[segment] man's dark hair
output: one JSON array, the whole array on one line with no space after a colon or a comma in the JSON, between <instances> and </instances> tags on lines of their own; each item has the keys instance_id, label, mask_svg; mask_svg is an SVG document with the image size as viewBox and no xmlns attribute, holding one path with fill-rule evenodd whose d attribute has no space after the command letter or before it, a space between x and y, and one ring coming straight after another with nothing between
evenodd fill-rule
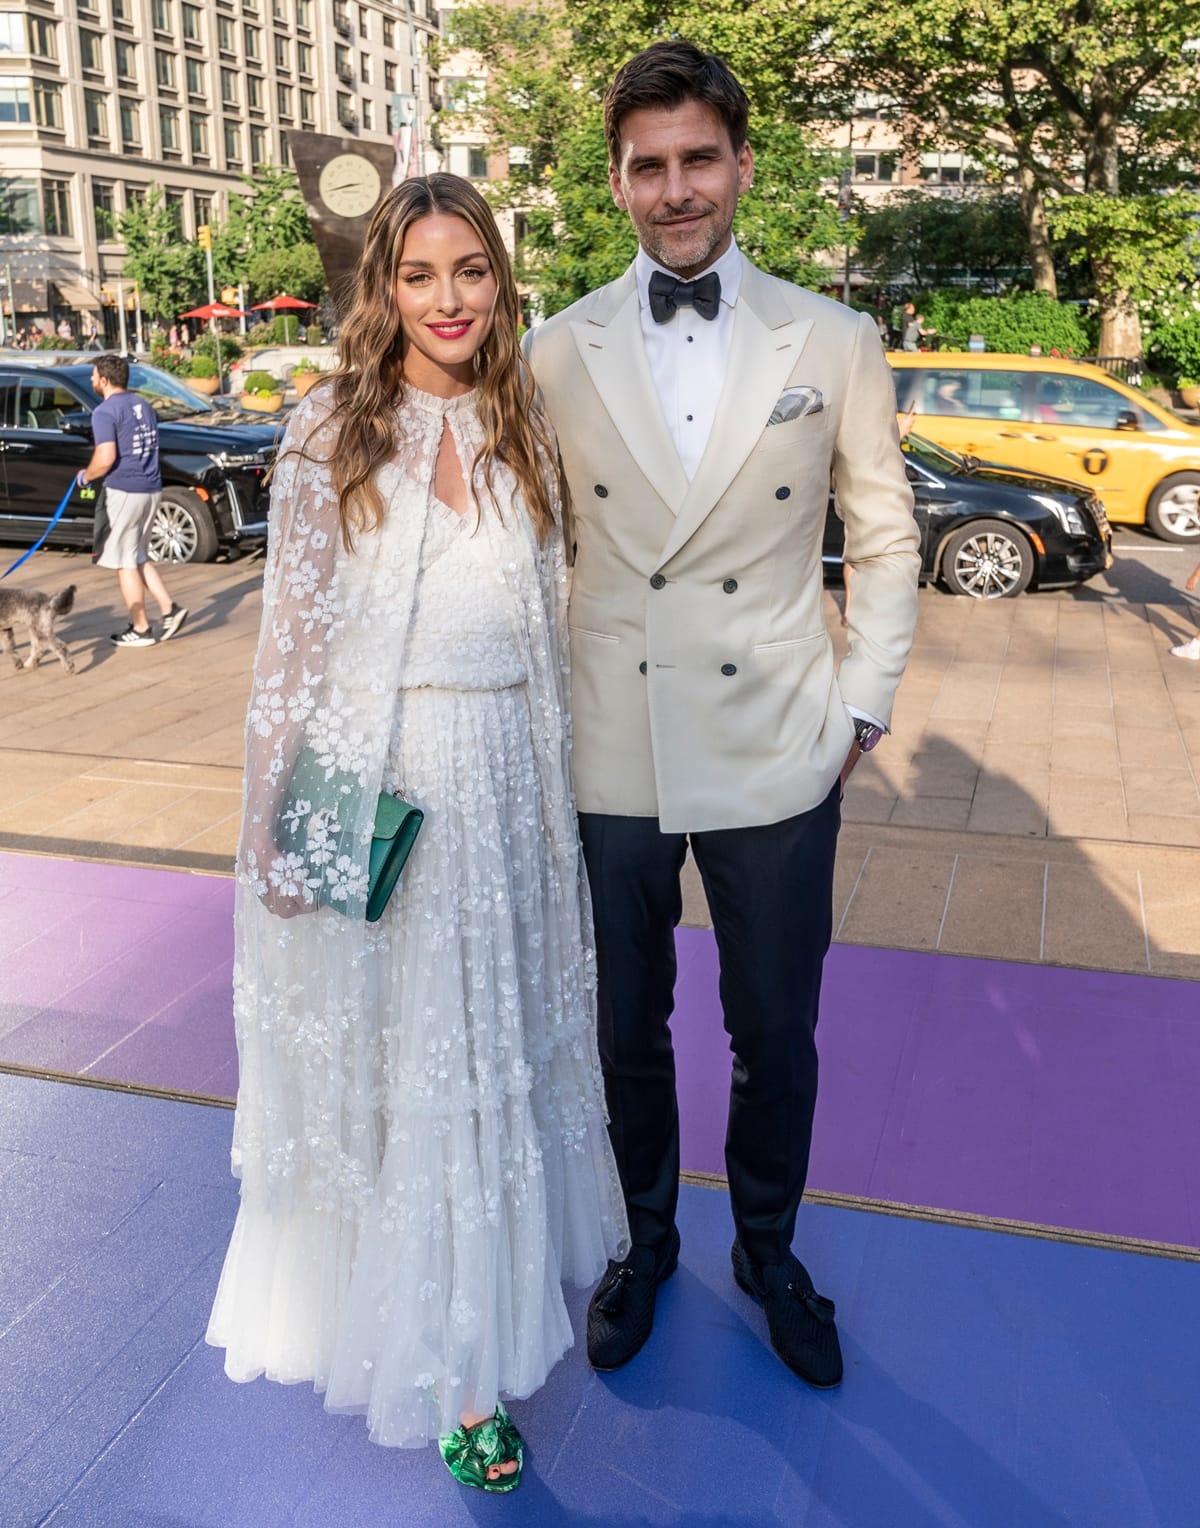
<instances>
[{"instance_id":1,"label":"man's dark hair","mask_svg":"<svg viewBox=\"0 0 1200 1528\"><path fill-rule=\"evenodd\" d=\"M96 357L93 364L98 375L112 386L123 389L127 387L129 378L129 362L125 357L112 353L105 353Z\"/></svg>"},{"instance_id":2,"label":"man's dark hair","mask_svg":"<svg viewBox=\"0 0 1200 1528\"><path fill-rule=\"evenodd\" d=\"M655 43L625 63L614 78L604 97L604 123L611 163L620 164L620 128L625 117L633 111L645 108L671 110L693 100L712 108L727 129L735 154L747 140L749 101L742 86L724 61L712 54L706 54L689 42L677 40Z\"/></svg>"}]
</instances>

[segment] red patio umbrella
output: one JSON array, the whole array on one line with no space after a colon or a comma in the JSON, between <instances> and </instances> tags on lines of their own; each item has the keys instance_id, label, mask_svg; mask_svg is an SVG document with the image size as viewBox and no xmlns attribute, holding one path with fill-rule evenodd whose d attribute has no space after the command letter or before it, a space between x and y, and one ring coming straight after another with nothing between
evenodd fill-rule
<instances>
[{"instance_id":1,"label":"red patio umbrella","mask_svg":"<svg viewBox=\"0 0 1200 1528\"><path fill-rule=\"evenodd\" d=\"M254 310L264 309L273 310L291 310L317 307L318 304L299 299L285 293L268 301L253 305Z\"/></svg>"},{"instance_id":2,"label":"red patio umbrella","mask_svg":"<svg viewBox=\"0 0 1200 1528\"><path fill-rule=\"evenodd\" d=\"M243 310L238 310L219 302L212 302L178 315L183 318L195 318L207 321L214 319L239 317L243 316Z\"/></svg>"}]
</instances>

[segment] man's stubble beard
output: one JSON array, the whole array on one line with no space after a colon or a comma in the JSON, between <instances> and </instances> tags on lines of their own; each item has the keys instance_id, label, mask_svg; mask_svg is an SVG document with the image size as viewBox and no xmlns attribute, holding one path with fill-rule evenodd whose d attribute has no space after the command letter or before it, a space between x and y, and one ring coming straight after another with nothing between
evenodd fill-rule
<instances>
[{"instance_id":1,"label":"man's stubble beard","mask_svg":"<svg viewBox=\"0 0 1200 1528\"><path fill-rule=\"evenodd\" d=\"M685 244L676 243L673 247L660 235L657 225L648 225L645 246L647 254L657 263L667 269L678 273L685 270L701 271L710 263L713 252L728 235L731 225L723 227L710 223L695 232Z\"/></svg>"}]
</instances>

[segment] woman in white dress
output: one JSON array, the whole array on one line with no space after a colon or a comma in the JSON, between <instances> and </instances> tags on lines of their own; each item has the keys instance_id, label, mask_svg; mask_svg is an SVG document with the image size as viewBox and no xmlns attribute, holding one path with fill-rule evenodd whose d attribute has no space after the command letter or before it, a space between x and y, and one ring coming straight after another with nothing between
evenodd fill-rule
<instances>
[{"instance_id":1,"label":"woman in white dress","mask_svg":"<svg viewBox=\"0 0 1200 1528\"><path fill-rule=\"evenodd\" d=\"M341 368L292 412L274 479L263 618L248 719L244 822L238 860L235 989L240 1075L232 1154L242 1197L208 1332L233 1380L313 1381L331 1411L365 1411L375 1442L412 1447L436 1438L455 1478L491 1491L510 1491L520 1479L521 1441L500 1399L529 1397L573 1340L560 1284L589 1285L628 1244L622 1199L608 1139L595 1035L595 955L570 785L564 556L556 453L518 346L518 294L491 210L466 180L437 175L406 181L386 194L372 220L340 348ZM421 833L380 921L365 921L370 838L380 791L396 792L425 812ZM292 771L302 748L318 758L323 784L300 791Z\"/></svg>"}]
</instances>

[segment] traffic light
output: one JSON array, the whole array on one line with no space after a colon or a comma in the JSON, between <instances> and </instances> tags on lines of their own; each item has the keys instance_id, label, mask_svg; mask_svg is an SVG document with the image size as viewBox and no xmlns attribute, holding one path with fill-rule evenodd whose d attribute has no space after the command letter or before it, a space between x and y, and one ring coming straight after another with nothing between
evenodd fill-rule
<instances>
[{"instance_id":1,"label":"traffic light","mask_svg":"<svg viewBox=\"0 0 1200 1528\"><path fill-rule=\"evenodd\" d=\"M211 226L207 224L197 226L197 240L199 247L205 250L211 250L212 246L212 235Z\"/></svg>"}]
</instances>

